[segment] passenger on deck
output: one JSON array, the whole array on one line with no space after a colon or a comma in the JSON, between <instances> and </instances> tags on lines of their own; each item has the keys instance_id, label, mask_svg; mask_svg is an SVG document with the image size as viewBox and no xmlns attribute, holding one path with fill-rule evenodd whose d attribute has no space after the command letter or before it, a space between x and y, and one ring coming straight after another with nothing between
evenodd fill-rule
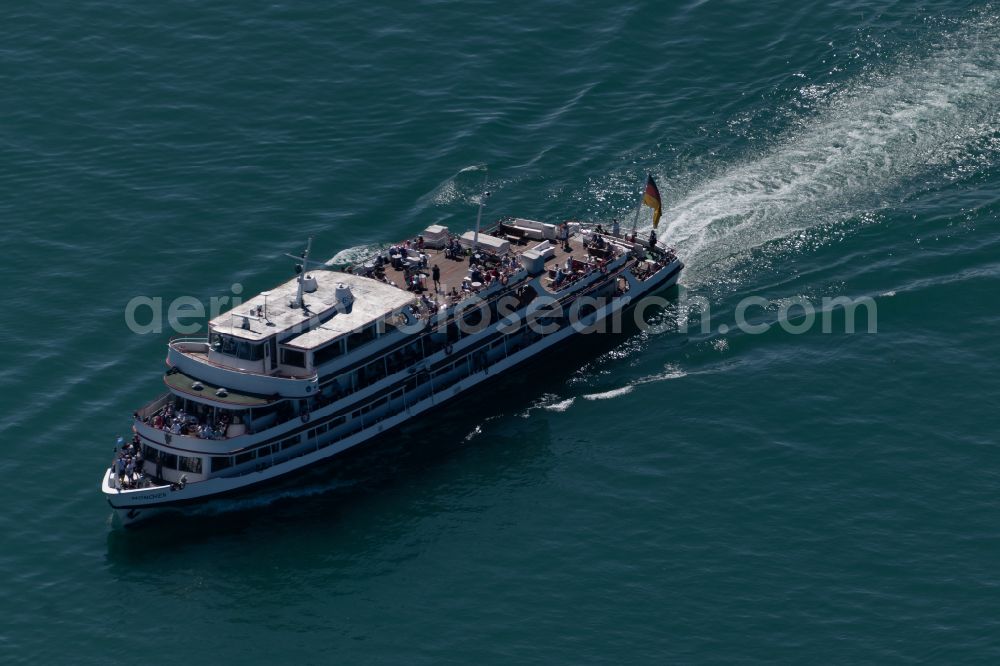
<instances>
[{"instance_id":1,"label":"passenger on deck","mask_svg":"<svg viewBox=\"0 0 1000 666\"><path fill-rule=\"evenodd\" d=\"M559 287L564 280L566 276L561 267L557 267L555 275L553 282L553 287Z\"/></svg>"},{"instance_id":2,"label":"passenger on deck","mask_svg":"<svg viewBox=\"0 0 1000 666\"><path fill-rule=\"evenodd\" d=\"M567 252L571 250L568 239L569 237L569 230L568 223L565 222L560 225L559 232L559 238L563 244L563 249Z\"/></svg>"},{"instance_id":3,"label":"passenger on deck","mask_svg":"<svg viewBox=\"0 0 1000 666\"><path fill-rule=\"evenodd\" d=\"M611 234L616 237L620 236L620 227L619 222L616 217L615 219L613 219Z\"/></svg>"},{"instance_id":4,"label":"passenger on deck","mask_svg":"<svg viewBox=\"0 0 1000 666\"><path fill-rule=\"evenodd\" d=\"M434 285L435 289L435 293L440 293L440 268L436 263L432 268L432 278Z\"/></svg>"},{"instance_id":5,"label":"passenger on deck","mask_svg":"<svg viewBox=\"0 0 1000 666\"><path fill-rule=\"evenodd\" d=\"M655 248L657 239L656 235L655 230L651 230L650 232L649 241L649 245L650 249Z\"/></svg>"}]
</instances>

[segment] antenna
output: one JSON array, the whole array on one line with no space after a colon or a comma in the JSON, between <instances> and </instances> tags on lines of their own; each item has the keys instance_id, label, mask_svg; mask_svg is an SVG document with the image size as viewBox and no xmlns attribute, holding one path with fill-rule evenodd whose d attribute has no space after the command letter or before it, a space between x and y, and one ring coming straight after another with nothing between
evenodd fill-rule
<instances>
[{"instance_id":1,"label":"antenna","mask_svg":"<svg viewBox=\"0 0 1000 666\"><path fill-rule=\"evenodd\" d=\"M260 295L263 296L264 301L263 305L262 318L264 322L268 325L274 325L268 318L267 303L267 298L273 293L269 290L265 290L267 291L262 291Z\"/></svg>"},{"instance_id":2,"label":"antenna","mask_svg":"<svg viewBox=\"0 0 1000 666\"><path fill-rule=\"evenodd\" d=\"M285 253L285 256L294 259L300 263L304 270L314 270L318 269L329 270L336 270L336 265L320 261L312 260L307 259L308 253L297 255Z\"/></svg>"},{"instance_id":3,"label":"antenna","mask_svg":"<svg viewBox=\"0 0 1000 666\"><path fill-rule=\"evenodd\" d=\"M298 274L297 279L297 291L295 299L291 304L292 307L298 307L305 308L303 297L304 286L305 268L309 262L309 255L311 247L312 237L308 238L307 246L301 258L304 263L296 266L296 270Z\"/></svg>"}]
</instances>

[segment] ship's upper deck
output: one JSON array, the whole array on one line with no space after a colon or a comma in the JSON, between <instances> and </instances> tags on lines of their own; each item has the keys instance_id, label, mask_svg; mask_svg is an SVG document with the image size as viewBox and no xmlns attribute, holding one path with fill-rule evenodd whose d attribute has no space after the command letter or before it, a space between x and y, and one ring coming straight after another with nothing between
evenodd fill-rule
<instances>
[{"instance_id":1,"label":"ship's upper deck","mask_svg":"<svg viewBox=\"0 0 1000 666\"><path fill-rule=\"evenodd\" d=\"M294 278L273 289L262 293L210 321L211 331L253 342L258 342L277 334L285 344L302 349L313 349L337 337L358 330L414 301L414 294L377 280L339 271L318 270L306 273L302 307L294 303L298 288L298 277ZM349 288L350 304L345 307L341 300L347 293L343 287ZM286 334L295 333L297 329L302 333L286 339Z\"/></svg>"}]
</instances>

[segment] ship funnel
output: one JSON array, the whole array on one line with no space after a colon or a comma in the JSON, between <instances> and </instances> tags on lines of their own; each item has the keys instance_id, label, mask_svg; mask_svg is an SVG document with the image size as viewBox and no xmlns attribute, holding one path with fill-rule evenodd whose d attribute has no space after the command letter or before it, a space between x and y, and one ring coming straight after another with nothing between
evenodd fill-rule
<instances>
[{"instance_id":1,"label":"ship funnel","mask_svg":"<svg viewBox=\"0 0 1000 666\"><path fill-rule=\"evenodd\" d=\"M349 312L354 302L354 297L350 287L343 283L339 283L336 288L335 293L336 306L338 310Z\"/></svg>"}]
</instances>

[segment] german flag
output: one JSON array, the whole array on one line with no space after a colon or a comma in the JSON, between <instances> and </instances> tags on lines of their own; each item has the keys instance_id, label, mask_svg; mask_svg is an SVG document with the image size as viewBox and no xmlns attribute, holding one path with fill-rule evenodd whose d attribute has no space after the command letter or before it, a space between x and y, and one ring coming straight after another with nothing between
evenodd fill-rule
<instances>
[{"instance_id":1,"label":"german flag","mask_svg":"<svg viewBox=\"0 0 1000 666\"><path fill-rule=\"evenodd\" d=\"M653 228L656 229L661 215L661 198L657 187L651 175L652 174L648 174L647 181L643 198L643 204L653 209Z\"/></svg>"}]
</instances>

